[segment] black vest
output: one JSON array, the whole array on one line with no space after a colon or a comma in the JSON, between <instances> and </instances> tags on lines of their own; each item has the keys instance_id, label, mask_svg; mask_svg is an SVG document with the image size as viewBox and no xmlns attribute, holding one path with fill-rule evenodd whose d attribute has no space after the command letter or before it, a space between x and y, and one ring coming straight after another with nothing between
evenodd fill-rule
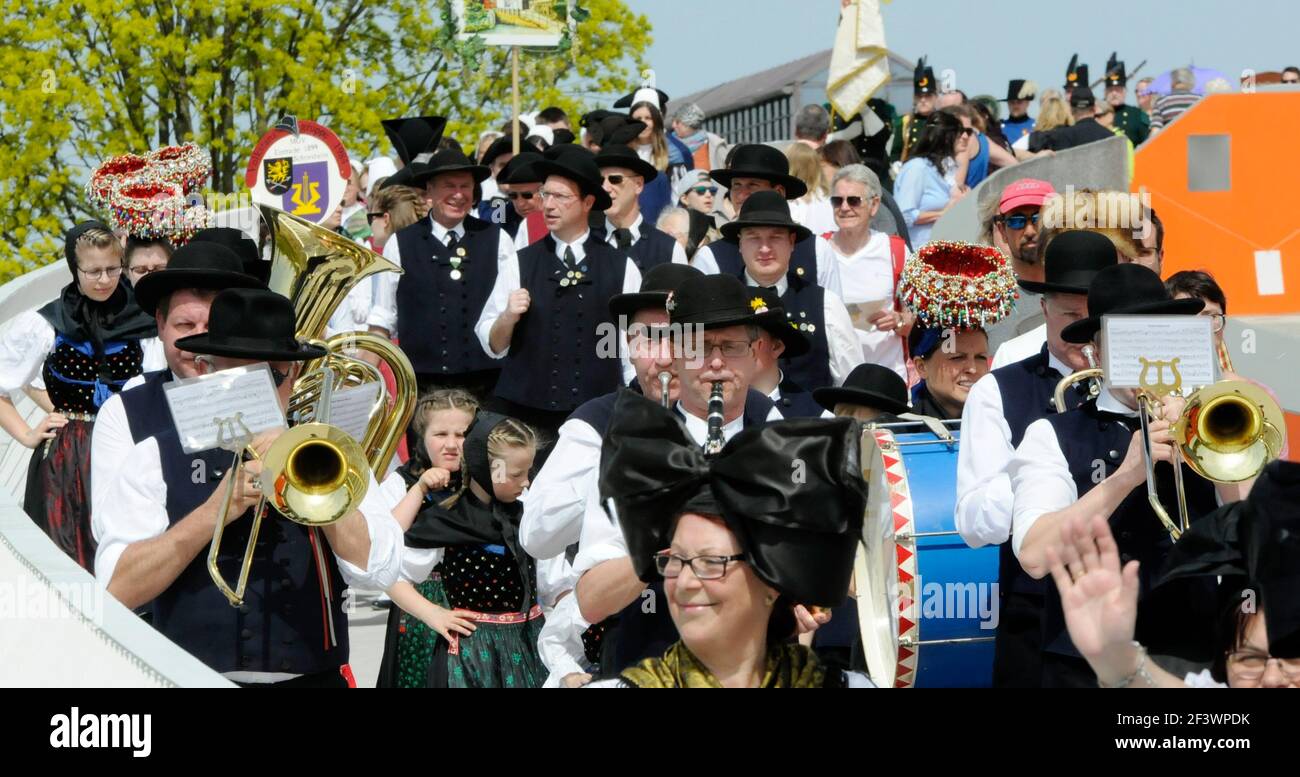
<instances>
[{"instance_id":1,"label":"black vest","mask_svg":"<svg viewBox=\"0 0 1300 777\"><path fill-rule=\"evenodd\" d=\"M788 378L784 378L779 385L780 397L774 404L785 418L820 418L825 410L813 397L811 393L807 391L798 383Z\"/></svg>"},{"instance_id":2,"label":"black vest","mask_svg":"<svg viewBox=\"0 0 1300 777\"><path fill-rule=\"evenodd\" d=\"M571 411L588 400L615 390L622 384L622 370L618 352L619 331L610 317L607 304L610 297L623 292L627 256L591 235L584 245L585 255L579 265L580 279L568 277L570 272L556 252L556 241L550 235L519 252L520 284L531 294L530 308L516 325L495 394L517 404L550 412Z\"/></svg>"},{"instance_id":3,"label":"black vest","mask_svg":"<svg viewBox=\"0 0 1300 777\"><path fill-rule=\"evenodd\" d=\"M646 590L608 622L612 624L603 637L600 667L602 677L614 677L627 668L646 658L662 656L666 649L680 638L671 617L662 580L647 585ZM571 416L591 424L604 438L612 415L616 393L598 398L586 404ZM765 423L774 405L769 398L756 390L749 389L742 417L743 427L748 428Z\"/></svg>"},{"instance_id":4,"label":"black vest","mask_svg":"<svg viewBox=\"0 0 1300 777\"><path fill-rule=\"evenodd\" d=\"M1135 559L1140 562L1139 583L1140 587L1136 639L1156 654L1189 654L1202 652L1213 640L1215 603L1213 578L1185 580L1161 587L1153 596L1152 589L1173 542L1148 503L1145 482L1126 497L1108 519L1124 565ZM1081 497L1096 485L1093 479L1113 475L1126 454L1133 430L1141 428L1137 419L1098 410L1093 400L1072 411L1048 416ZM1046 588L1042 643L1046 652L1069 656L1080 656L1068 636L1058 590L1050 584ZM1214 485L1184 466L1184 478L1189 514L1194 522L1217 508ZM1156 466L1159 495L1168 512L1177 519L1172 467L1161 461ZM1044 672L1056 671L1046 666Z\"/></svg>"},{"instance_id":5,"label":"black vest","mask_svg":"<svg viewBox=\"0 0 1300 777\"><path fill-rule=\"evenodd\" d=\"M217 672L245 671L307 674L337 670L349 660L348 620L343 608L345 585L333 554L319 533L331 595L336 647L327 647L328 635L324 621L324 604L307 528L287 520L270 508L263 519L242 606L233 608L214 583L207 570L207 545L167 589L152 602L154 627ZM156 435L167 494L167 514L172 527L195 509L217 488L233 457L219 448L191 455L182 450L174 428ZM236 584L252 520L248 513L225 528L217 565L230 586Z\"/></svg>"},{"instance_id":6,"label":"black vest","mask_svg":"<svg viewBox=\"0 0 1300 777\"><path fill-rule=\"evenodd\" d=\"M677 242L673 237L642 220L639 239L626 250L642 275L651 268L661 264L671 263ZM605 232L605 224L603 223L597 228L593 228L593 234L608 244L610 233Z\"/></svg>"},{"instance_id":7,"label":"black vest","mask_svg":"<svg viewBox=\"0 0 1300 777\"><path fill-rule=\"evenodd\" d=\"M403 270L396 292L398 331L403 352L408 356L416 373L451 375L498 368L500 364L485 353L474 329L495 284L498 265L498 250L502 232L497 226L468 216L464 221L465 235L451 252L432 232L432 218L425 218L399 231L397 235ZM453 253L461 257L458 280L451 278Z\"/></svg>"},{"instance_id":8,"label":"black vest","mask_svg":"<svg viewBox=\"0 0 1300 777\"><path fill-rule=\"evenodd\" d=\"M173 427L172 417L164 393L163 386L172 380L173 376L169 369L145 373L145 382L122 392L120 395L129 429L134 443L138 444L144 440L162 433Z\"/></svg>"},{"instance_id":9,"label":"black vest","mask_svg":"<svg viewBox=\"0 0 1300 777\"><path fill-rule=\"evenodd\" d=\"M816 248L816 235L811 236L796 242L791 258L788 276L791 280L801 278L814 284L818 282ZM743 280L745 279L745 266L737 243L726 240L720 240L707 244L721 273L733 275Z\"/></svg>"},{"instance_id":10,"label":"black vest","mask_svg":"<svg viewBox=\"0 0 1300 777\"><path fill-rule=\"evenodd\" d=\"M780 361L781 369L786 377L809 391L835 385L830 370L830 353L825 323L825 289L812 281L807 281L795 276L788 276L788 287L781 300L790 324L804 333L811 346L808 352L795 358L781 357Z\"/></svg>"}]
</instances>

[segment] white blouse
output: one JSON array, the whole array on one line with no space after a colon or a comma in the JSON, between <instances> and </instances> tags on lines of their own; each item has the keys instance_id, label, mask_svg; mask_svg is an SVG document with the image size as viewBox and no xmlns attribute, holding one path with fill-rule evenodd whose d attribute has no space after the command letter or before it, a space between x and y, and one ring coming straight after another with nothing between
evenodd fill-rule
<instances>
[{"instance_id":1,"label":"white blouse","mask_svg":"<svg viewBox=\"0 0 1300 777\"><path fill-rule=\"evenodd\" d=\"M892 309L895 290L894 273L889 234L873 231L865 245L852 255L843 255L833 241L828 241L838 262L843 303L847 306L882 301ZM882 331L872 326L859 326L865 322L855 320L854 325L865 362L887 366L907 381L904 359L903 338L893 332Z\"/></svg>"},{"instance_id":2,"label":"white blouse","mask_svg":"<svg viewBox=\"0 0 1300 777\"><path fill-rule=\"evenodd\" d=\"M27 311L13 318L0 332L0 391L7 393L20 392L28 386L39 389L45 389L41 369L46 358L54 348L56 332L46 319L35 311ZM153 337L139 341L145 358L142 367L143 372L166 368L165 354L160 338Z\"/></svg>"},{"instance_id":3,"label":"white blouse","mask_svg":"<svg viewBox=\"0 0 1300 777\"><path fill-rule=\"evenodd\" d=\"M401 567L401 579L416 585L428 579L433 570L442 560L444 553L443 548L416 548L404 545L402 552ZM394 471L385 478L379 488L384 499L392 510L403 499L409 490L400 474Z\"/></svg>"}]
</instances>

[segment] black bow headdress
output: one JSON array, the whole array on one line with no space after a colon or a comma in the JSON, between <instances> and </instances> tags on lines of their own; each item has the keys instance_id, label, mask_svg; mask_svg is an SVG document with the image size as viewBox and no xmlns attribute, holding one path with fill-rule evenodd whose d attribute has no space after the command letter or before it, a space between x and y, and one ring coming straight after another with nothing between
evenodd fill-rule
<instances>
[{"instance_id":1,"label":"black bow headdress","mask_svg":"<svg viewBox=\"0 0 1300 777\"><path fill-rule=\"evenodd\" d=\"M670 546L676 517L688 511L721 516L744 549L749 564L761 579L796 602L816 606L839 606L846 596L868 494L859 459L859 425L850 419L797 419L751 427L732 438L718 455L707 459L675 414L630 391L620 391L602 452L600 486L602 502L612 500L638 577L648 583L658 578L652 555Z\"/></svg>"}]
</instances>

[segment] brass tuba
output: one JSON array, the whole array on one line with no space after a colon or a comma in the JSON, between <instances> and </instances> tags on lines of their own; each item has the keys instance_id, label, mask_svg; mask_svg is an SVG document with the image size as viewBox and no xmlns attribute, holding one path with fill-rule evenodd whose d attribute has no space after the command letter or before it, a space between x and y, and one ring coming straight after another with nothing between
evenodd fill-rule
<instances>
[{"instance_id":1,"label":"brass tuba","mask_svg":"<svg viewBox=\"0 0 1300 777\"><path fill-rule=\"evenodd\" d=\"M401 272L400 268L375 252L329 230L269 206L258 205L272 247L270 288L294 302L297 338L328 349L327 356L307 363L289 402L288 416L294 427L280 436L261 457L249 445L247 430L228 428L222 435L225 446L234 451L235 460L210 547L207 567L215 583L234 607L242 603L265 503L269 501L285 518L309 527L330 525L356 509L365 495L371 474L382 477L413 414L416 401L416 379L408 358L387 340L367 332L351 332L320 340L330 317L356 284L379 272ZM216 567L220 544L236 482L240 481L244 455L263 461L260 479L266 490L256 509L237 585L232 589ZM330 398L336 390L376 381L380 387L363 441L355 441L338 427L320 422L329 417ZM389 365L396 379L396 395L390 409L380 370L344 352L353 348L373 353Z\"/></svg>"}]
</instances>

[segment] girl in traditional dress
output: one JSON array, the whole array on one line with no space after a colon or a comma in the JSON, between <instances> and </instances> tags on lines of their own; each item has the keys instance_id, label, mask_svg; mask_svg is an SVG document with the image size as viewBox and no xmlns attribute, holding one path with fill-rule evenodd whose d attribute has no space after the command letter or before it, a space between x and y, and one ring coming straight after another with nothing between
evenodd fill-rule
<instances>
[{"instance_id":1,"label":"girl in traditional dress","mask_svg":"<svg viewBox=\"0 0 1300 777\"><path fill-rule=\"evenodd\" d=\"M96 545L90 523L89 466L91 429L99 406L132 377L142 372L144 357L141 340L156 337L155 320L138 308L130 284L123 280L123 247L107 225L90 220L71 229L65 237L65 257L74 278L55 300L39 309L16 316L0 337L0 426L21 444L32 449L23 509L80 566L93 571ZM54 410L31 428L12 402L8 393L26 389L40 375Z\"/></svg>"}]
</instances>

